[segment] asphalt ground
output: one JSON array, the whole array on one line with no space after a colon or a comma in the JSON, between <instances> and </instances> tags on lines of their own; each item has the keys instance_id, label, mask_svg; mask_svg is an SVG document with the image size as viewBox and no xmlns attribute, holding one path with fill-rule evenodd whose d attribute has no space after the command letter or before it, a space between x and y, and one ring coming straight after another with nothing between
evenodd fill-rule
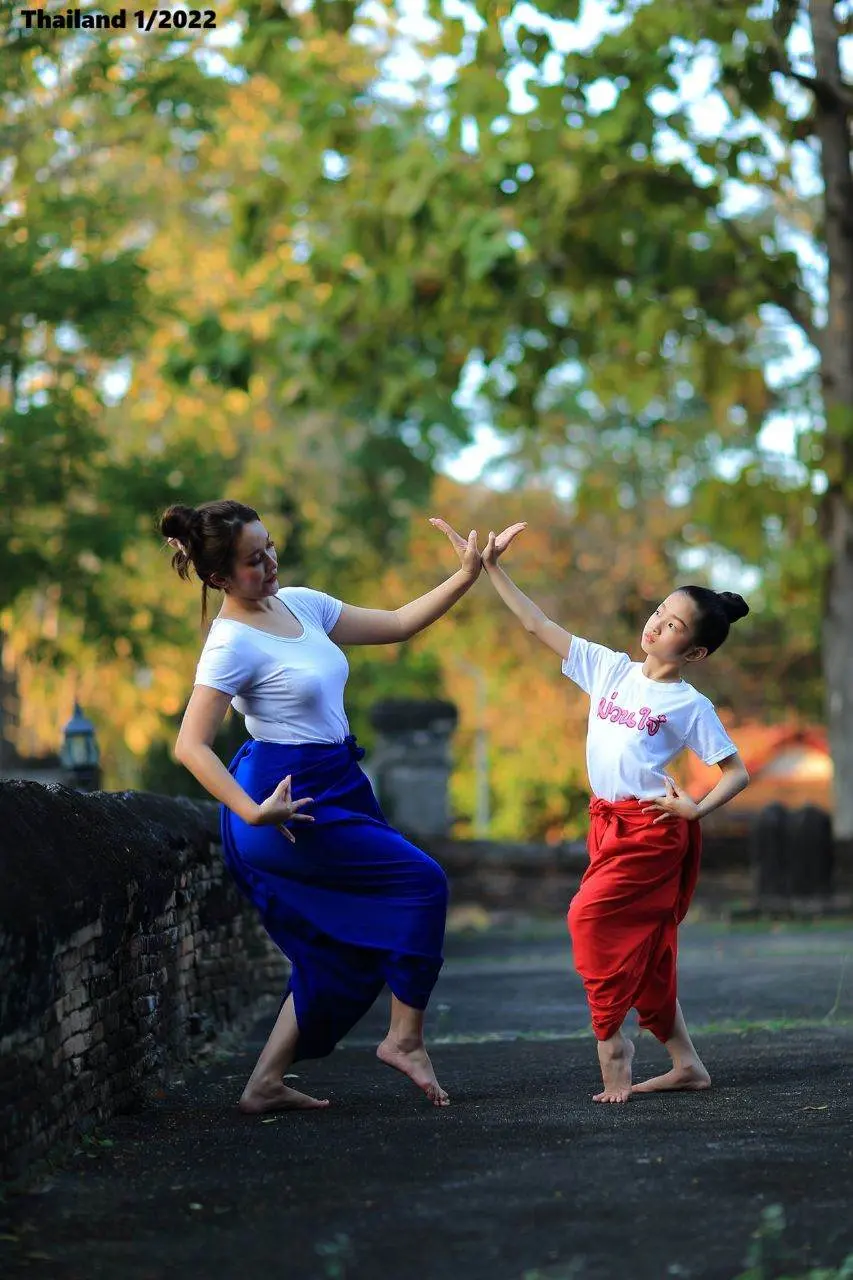
<instances>
[{"instance_id":1,"label":"asphalt ground","mask_svg":"<svg viewBox=\"0 0 853 1280\"><path fill-rule=\"evenodd\" d=\"M680 990L685 1016L714 1082L707 1094L639 1096L626 1106L596 1106L597 1064L583 997L562 923L520 922L452 935L428 1019L432 1058L453 1105L433 1109L410 1083L377 1062L372 1052L388 1015L384 998L336 1052L322 1062L298 1064L296 1086L333 1100L328 1111L248 1118L234 1105L275 1013L260 1018L249 1037L174 1080L140 1109L87 1136L61 1168L4 1201L0 1261L3 1277L60 1280L231 1280L379 1280L662 1280L671 1276L734 1280L753 1262L750 1280L806 1276L810 1267L837 1266L853 1249L853 925L733 925L688 921L681 931ZM652 1038L640 1035L634 1069L637 1080L665 1069L666 1054Z\"/></svg>"}]
</instances>

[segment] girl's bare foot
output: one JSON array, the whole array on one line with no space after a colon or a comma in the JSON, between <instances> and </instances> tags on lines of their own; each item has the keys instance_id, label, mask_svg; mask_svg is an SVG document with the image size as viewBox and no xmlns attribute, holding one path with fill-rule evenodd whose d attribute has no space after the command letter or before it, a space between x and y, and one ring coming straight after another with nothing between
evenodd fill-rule
<instances>
[{"instance_id":1,"label":"girl's bare foot","mask_svg":"<svg viewBox=\"0 0 853 1280\"><path fill-rule=\"evenodd\" d=\"M257 1114L278 1110L298 1110L321 1109L328 1107L329 1103L327 1099L318 1099L289 1087L278 1081L250 1081L245 1088L238 1104L239 1109L246 1114Z\"/></svg>"},{"instance_id":2,"label":"girl's bare foot","mask_svg":"<svg viewBox=\"0 0 853 1280\"><path fill-rule=\"evenodd\" d=\"M634 1055L634 1045L621 1032L607 1040L598 1042L598 1052L604 1086L602 1092L593 1096L594 1101L602 1103L625 1103L630 1100L632 1089L632 1062Z\"/></svg>"},{"instance_id":3,"label":"girl's bare foot","mask_svg":"<svg viewBox=\"0 0 853 1280\"><path fill-rule=\"evenodd\" d=\"M667 1072L633 1086L632 1093L648 1093L662 1091L684 1090L689 1091L703 1090L709 1088L711 1084L710 1075L698 1057L680 1063Z\"/></svg>"},{"instance_id":4,"label":"girl's bare foot","mask_svg":"<svg viewBox=\"0 0 853 1280\"><path fill-rule=\"evenodd\" d=\"M448 1106L450 1101L447 1094L438 1083L431 1061L422 1041L395 1040L389 1035L378 1047L376 1052L379 1060L408 1076L426 1095L435 1106Z\"/></svg>"}]
</instances>

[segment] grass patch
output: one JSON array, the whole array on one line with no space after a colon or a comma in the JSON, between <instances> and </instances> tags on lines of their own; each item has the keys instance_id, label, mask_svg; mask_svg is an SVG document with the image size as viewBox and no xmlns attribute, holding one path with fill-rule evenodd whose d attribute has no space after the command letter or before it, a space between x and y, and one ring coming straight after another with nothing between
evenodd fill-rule
<instances>
[{"instance_id":1,"label":"grass patch","mask_svg":"<svg viewBox=\"0 0 853 1280\"><path fill-rule=\"evenodd\" d=\"M818 1266L802 1271L792 1259L792 1252L785 1240L786 1219L783 1207L775 1203L764 1210L760 1224L754 1233L745 1261L745 1268L733 1280L853 1280L853 1253L837 1267Z\"/></svg>"},{"instance_id":2,"label":"grass patch","mask_svg":"<svg viewBox=\"0 0 853 1280\"><path fill-rule=\"evenodd\" d=\"M695 930L711 935L726 935L743 936L772 934L777 935L791 934L801 936L821 934L846 933L849 937L853 916L816 917L776 919L762 917L753 919L730 919L698 918L692 921L689 917L681 927L689 932Z\"/></svg>"},{"instance_id":3,"label":"grass patch","mask_svg":"<svg viewBox=\"0 0 853 1280\"><path fill-rule=\"evenodd\" d=\"M753 1233L744 1262L744 1268L731 1280L853 1280L853 1253L837 1266L816 1266L802 1270L785 1238L786 1221L783 1206L776 1204L767 1207L764 1211L759 1225ZM583 1280L586 1270L583 1259L572 1259L524 1271L520 1280ZM665 1274L673 1277L693 1273L674 1263Z\"/></svg>"},{"instance_id":4,"label":"grass patch","mask_svg":"<svg viewBox=\"0 0 853 1280\"><path fill-rule=\"evenodd\" d=\"M516 1031L443 1032L435 1027L429 1037L429 1047L524 1042L556 1042L588 1040L592 1038L591 1026L587 1025L581 1028ZM691 1037L710 1036L746 1036L757 1033L775 1034L832 1029L853 1030L853 1018L818 1019L782 1019L762 1021L726 1021L690 1026ZM375 1044L375 1038L351 1038L337 1048L368 1048ZM651 1033L640 1031L635 1038L653 1040Z\"/></svg>"},{"instance_id":5,"label":"grass patch","mask_svg":"<svg viewBox=\"0 0 853 1280\"><path fill-rule=\"evenodd\" d=\"M823 1029L853 1029L853 1017L838 1017L828 1014L821 1018L783 1018L763 1020L725 1020L692 1026L690 1030L691 1036L736 1035L742 1036L760 1032L775 1034L793 1031L811 1031Z\"/></svg>"}]
</instances>

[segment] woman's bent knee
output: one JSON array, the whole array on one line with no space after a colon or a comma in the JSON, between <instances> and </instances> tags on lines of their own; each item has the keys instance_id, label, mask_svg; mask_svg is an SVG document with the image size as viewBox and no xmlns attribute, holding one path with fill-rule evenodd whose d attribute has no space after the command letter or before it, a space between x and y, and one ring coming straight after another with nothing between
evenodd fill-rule
<instances>
[{"instance_id":1,"label":"woman's bent knee","mask_svg":"<svg viewBox=\"0 0 853 1280\"><path fill-rule=\"evenodd\" d=\"M449 900L449 884L447 876L442 867L432 859L428 857L427 864L429 869L428 880L430 895L437 904L446 908Z\"/></svg>"}]
</instances>

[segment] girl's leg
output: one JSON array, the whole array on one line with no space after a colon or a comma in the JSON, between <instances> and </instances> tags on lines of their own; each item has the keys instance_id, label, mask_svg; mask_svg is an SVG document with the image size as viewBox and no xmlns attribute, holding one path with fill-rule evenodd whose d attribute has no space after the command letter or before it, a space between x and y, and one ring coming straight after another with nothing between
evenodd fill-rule
<instances>
[{"instance_id":1,"label":"girl's leg","mask_svg":"<svg viewBox=\"0 0 853 1280\"><path fill-rule=\"evenodd\" d=\"M673 1064L670 1071L633 1086L633 1092L640 1093L673 1090L701 1090L710 1087L711 1079L694 1046L687 1029L680 1003L676 1000L676 1016L670 1036L664 1042Z\"/></svg>"},{"instance_id":2,"label":"girl's leg","mask_svg":"<svg viewBox=\"0 0 853 1280\"><path fill-rule=\"evenodd\" d=\"M427 1096L437 1106L449 1105L449 1097L437 1081L432 1064L424 1044L423 1030L425 1011L406 1004L392 993L390 1026L385 1039L377 1048L377 1058L408 1076Z\"/></svg>"},{"instance_id":3,"label":"girl's leg","mask_svg":"<svg viewBox=\"0 0 853 1280\"><path fill-rule=\"evenodd\" d=\"M313 1109L328 1107L328 1100L321 1100L288 1087L283 1083L282 1076L294 1059L299 1033L292 993L282 1006L275 1024L246 1085L238 1105L241 1111L252 1114L280 1109Z\"/></svg>"},{"instance_id":4,"label":"girl's leg","mask_svg":"<svg viewBox=\"0 0 853 1280\"><path fill-rule=\"evenodd\" d=\"M632 1062L634 1055L634 1045L624 1034L621 1028L606 1040L598 1040L598 1053L604 1088L599 1094L593 1096L594 1101L602 1103L625 1103L630 1100L632 1089Z\"/></svg>"}]
</instances>

